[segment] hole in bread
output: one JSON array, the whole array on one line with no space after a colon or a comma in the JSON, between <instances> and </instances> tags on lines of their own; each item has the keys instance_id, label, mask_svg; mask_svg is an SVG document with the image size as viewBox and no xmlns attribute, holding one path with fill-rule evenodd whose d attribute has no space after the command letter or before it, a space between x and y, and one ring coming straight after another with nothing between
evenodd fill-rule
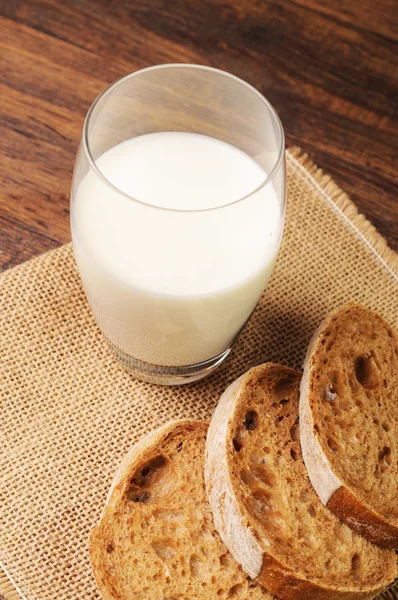
<instances>
[{"instance_id":1,"label":"hole in bread","mask_svg":"<svg viewBox=\"0 0 398 600\"><path fill-rule=\"evenodd\" d=\"M180 453L182 449L183 445L183 442L179 442L176 449L178 454L179 453Z\"/></svg>"},{"instance_id":2,"label":"hole in bread","mask_svg":"<svg viewBox=\"0 0 398 600\"><path fill-rule=\"evenodd\" d=\"M361 564L361 559L359 555L358 554L354 554L352 557L351 562L351 569L353 572L357 572L360 570Z\"/></svg>"},{"instance_id":3,"label":"hole in bread","mask_svg":"<svg viewBox=\"0 0 398 600\"><path fill-rule=\"evenodd\" d=\"M303 524L299 523L298 525L297 534L298 539L302 540L307 537L308 533L308 531L307 527Z\"/></svg>"},{"instance_id":4,"label":"hole in bread","mask_svg":"<svg viewBox=\"0 0 398 600\"><path fill-rule=\"evenodd\" d=\"M277 482L277 478L273 471L265 466L260 466L252 469L252 473L256 479L260 480L263 483L268 487L272 487L276 486Z\"/></svg>"},{"instance_id":5,"label":"hole in bread","mask_svg":"<svg viewBox=\"0 0 398 600\"><path fill-rule=\"evenodd\" d=\"M296 376L292 374L291 376L282 377L276 384L275 389L276 394L284 400L295 390L298 381Z\"/></svg>"},{"instance_id":6,"label":"hole in bread","mask_svg":"<svg viewBox=\"0 0 398 600\"><path fill-rule=\"evenodd\" d=\"M299 439L299 422L298 417L290 430L290 437L292 441L298 441Z\"/></svg>"},{"instance_id":7,"label":"hole in bread","mask_svg":"<svg viewBox=\"0 0 398 600\"><path fill-rule=\"evenodd\" d=\"M230 598L242 598L246 597L247 588L248 587L243 584L238 583L229 589L228 596Z\"/></svg>"},{"instance_id":8,"label":"hole in bread","mask_svg":"<svg viewBox=\"0 0 398 600\"><path fill-rule=\"evenodd\" d=\"M136 471L134 476L130 480L130 485L126 492L127 498L135 502L141 502L145 503L171 494L177 484L176 474L170 462L165 456L159 455L148 461L144 464Z\"/></svg>"},{"instance_id":9,"label":"hole in bread","mask_svg":"<svg viewBox=\"0 0 398 600\"><path fill-rule=\"evenodd\" d=\"M250 486L254 483L255 479L251 472L247 469L245 469L240 472L240 478L244 484Z\"/></svg>"},{"instance_id":10,"label":"hole in bread","mask_svg":"<svg viewBox=\"0 0 398 600\"><path fill-rule=\"evenodd\" d=\"M220 559L220 565L224 567L230 564L231 560L231 559L227 553L225 553L221 555L219 561Z\"/></svg>"},{"instance_id":11,"label":"hole in bread","mask_svg":"<svg viewBox=\"0 0 398 600\"><path fill-rule=\"evenodd\" d=\"M112 542L107 545L106 552L109 554L113 552L114 550L114 546L113 542Z\"/></svg>"},{"instance_id":12,"label":"hole in bread","mask_svg":"<svg viewBox=\"0 0 398 600\"><path fill-rule=\"evenodd\" d=\"M282 399L279 403L279 405L283 406L289 402L289 400L284 398L285 399Z\"/></svg>"},{"instance_id":13,"label":"hole in bread","mask_svg":"<svg viewBox=\"0 0 398 600\"><path fill-rule=\"evenodd\" d=\"M261 382L263 384L265 383L259 379L257 386L253 389L252 394L252 399L255 404L260 404L264 401L265 397L264 391L261 386Z\"/></svg>"},{"instance_id":14,"label":"hole in bread","mask_svg":"<svg viewBox=\"0 0 398 600\"><path fill-rule=\"evenodd\" d=\"M283 421L284 417L283 415L280 415L276 417L274 421L276 426L277 428L282 421Z\"/></svg>"},{"instance_id":15,"label":"hole in bread","mask_svg":"<svg viewBox=\"0 0 398 600\"><path fill-rule=\"evenodd\" d=\"M260 520L266 519L267 515L271 509L271 494L266 491L267 490L258 489L253 491L252 495L249 501L249 507L253 515Z\"/></svg>"},{"instance_id":16,"label":"hole in bread","mask_svg":"<svg viewBox=\"0 0 398 600\"><path fill-rule=\"evenodd\" d=\"M255 454L250 454L249 457L250 462L256 465L260 464L261 465L266 463L267 461L267 460L263 455Z\"/></svg>"},{"instance_id":17,"label":"hole in bread","mask_svg":"<svg viewBox=\"0 0 398 600\"><path fill-rule=\"evenodd\" d=\"M379 388L381 384L380 379L380 373L376 363L372 356L359 356L356 360L354 366L355 374L358 381L365 389L374 390Z\"/></svg>"},{"instance_id":18,"label":"hole in bread","mask_svg":"<svg viewBox=\"0 0 398 600\"><path fill-rule=\"evenodd\" d=\"M327 439L327 443L330 449L334 452L338 452L338 447L337 443L333 438L329 437Z\"/></svg>"},{"instance_id":19,"label":"hole in bread","mask_svg":"<svg viewBox=\"0 0 398 600\"><path fill-rule=\"evenodd\" d=\"M139 487L148 487L154 484L156 480L160 477L162 472L168 461L166 457L161 455L155 457L149 461L144 465L141 468L131 480L131 484L133 484Z\"/></svg>"},{"instance_id":20,"label":"hole in bread","mask_svg":"<svg viewBox=\"0 0 398 600\"><path fill-rule=\"evenodd\" d=\"M299 456L298 451L293 448L292 447L290 453L293 460L296 461L298 460Z\"/></svg>"},{"instance_id":21,"label":"hole in bread","mask_svg":"<svg viewBox=\"0 0 398 600\"><path fill-rule=\"evenodd\" d=\"M236 438L234 438L233 441L233 446L236 452L240 452L240 451L242 447L242 443Z\"/></svg>"},{"instance_id":22,"label":"hole in bread","mask_svg":"<svg viewBox=\"0 0 398 600\"><path fill-rule=\"evenodd\" d=\"M130 501L137 503L147 503L150 499L150 493L146 490L144 490L140 489L133 485L132 485L127 489L126 494L126 498Z\"/></svg>"},{"instance_id":23,"label":"hole in bread","mask_svg":"<svg viewBox=\"0 0 398 600\"><path fill-rule=\"evenodd\" d=\"M309 513L311 517L315 517L315 516L317 513L316 509L311 503L308 507L308 513Z\"/></svg>"},{"instance_id":24,"label":"hole in bread","mask_svg":"<svg viewBox=\"0 0 398 600\"><path fill-rule=\"evenodd\" d=\"M363 403L360 399L356 399L355 403L360 412L363 412L364 408L364 404Z\"/></svg>"},{"instance_id":25,"label":"hole in bread","mask_svg":"<svg viewBox=\"0 0 398 600\"><path fill-rule=\"evenodd\" d=\"M328 402L333 402L337 397L337 393L332 383L329 383L329 384L325 390L324 396L324 400Z\"/></svg>"},{"instance_id":26,"label":"hole in bread","mask_svg":"<svg viewBox=\"0 0 398 600\"><path fill-rule=\"evenodd\" d=\"M158 540L152 542L152 547L157 556L162 560L168 560L174 557L176 553L176 550L174 546L173 540L167 538L162 539Z\"/></svg>"},{"instance_id":27,"label":"hole in bread","mask_svg":"<svg viewBox=\"0 0 398 600\"><path fill-rule=\"evenodd\" d=\"M382 427L385 432L389 432L390 430L390 425L388 423L384 423L383 422Z\"/></svg>"},{"instance_id":28,"label":"hole in bread","mask_svg":"<svg viewBox=\"0 0 398 600\"><path fill-rule=\"evenodd\" d=\"M243 424L245 428L249 431L255 430L257 428L258 424L258 415L256 411L251 410L246 413L244 422Z\"/></svg>"},{"instance_id":29,"label":"hole in bread","mask_svg":"<svg viewBox=\"0 0 398 600\"><path fill-rule=\"evenodd\" d=\"M224 594L224 590L223 589L219 589L217 592L217 596L222 596Z\"/></svg>"},{"instance_id":30,"label":"hole in bread","mask_svg":"<svg viewBox=\"0 0 398 600\"><path fill-rule=\"evenodd\" d=\"M380 462L384 460L385 458L388 463L391 462L391 448L387 446L384 446L382 450L378 452L378 459Z\"/></svg>"},{"instance_id":31,"label":"hole in bread","mask_svg":"<svg viewBox=\"0 0 398 600\"><path fill-rule=\"evenodd\" d=\"M193 554L190 558L189 565L190 563L190 569L192 576L193 576L199 579L205 579L208 572L208 568L206 564L201 559L197 554Z\"/></svg>"},{"instance_id":32,"label":"hole in bread","mask_svg":"<svg viewBox=\"0 0 398 600\"><path fill-rule=\"evenodd\" d=\"M346 386L347 382L345 373L341 370L333 369L328 374L328 383L325 388L324 396L324 400L329 402L333 402L338 397L344 398L344 393Z\"/></svg>"}]
</instances>

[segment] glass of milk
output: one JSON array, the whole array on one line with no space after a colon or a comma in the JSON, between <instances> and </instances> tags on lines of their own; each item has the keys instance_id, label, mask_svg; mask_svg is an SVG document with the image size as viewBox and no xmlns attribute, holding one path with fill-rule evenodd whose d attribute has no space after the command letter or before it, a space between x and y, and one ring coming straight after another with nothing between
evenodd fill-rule
<instances>
[{"instance_id":1,"label":"glass of milk","mask_svg":"<svg viewBox=\"0 0 398 600\"><path fill-rule=\"evenodd\" d=\"M257 90L238 78L218 70L198 65L170 64L140 70L117 81L97 97L87 116L76 161L71 196L71 227L75 258L92 312L113 353L138 378L155 383L171 385L195 381L209 374L226 359L234 341L255 308L272 273L282 236L285 210L285 169L283 128L273 107Z\"/></svg>"}]
</instances>

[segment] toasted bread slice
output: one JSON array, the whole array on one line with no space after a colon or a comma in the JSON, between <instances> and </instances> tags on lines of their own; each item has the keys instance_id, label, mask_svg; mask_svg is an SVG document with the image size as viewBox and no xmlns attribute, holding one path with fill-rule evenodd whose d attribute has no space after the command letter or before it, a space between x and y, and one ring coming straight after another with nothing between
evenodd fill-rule
<instances>
[{"instance_id":1,"label":"toasted bread slice","mask_svg":"<svg viewBox=\"0 0 398 600\"><path fill-rule=\"evenodd\" d=\"M252 369L230 386L222 396L210 425L206 447L205 475L208 495L214 516L216 528L234 557L251 577L255 578L277 596L289 600L362 600L370 598L380 592L394 579L396 572L395 552L377 547L354 533L321 503L308 478L300 450L298 417L300 373L280 365L266 364Z\"/></svg>"},{"instance_id":2,"label":"toasted bread slice","mask_svg":"<svg viewBox=\"0 0 398 600\"><path fill-rule=\"evenodd\" d=\"M176 421L168 424L142 439L124 459L114 479L100 522L91 533L90 550L93 571L101 594L107 600L205 600L247 598L257 600L271 600L272 596L258 584L250 580L233 559L214 529L212 514L205 495L204 472L204 454L207 423L195 421Z\"/></svg>"},{"instance_id":3,"label":"toasted bread slice","mask_svg":"<svg viewBox=\"0 0 398 600\"><path fill-rule=\"evenodd\" d=\"M315 334L309 346L305 361L300 398L301 440L303 455L310 479L322 502L354 530L376 544L389 548L398 548L398 335L378 314L361 306L349 303L345 305L327 318Z\"/></svg>"}]
</instances>

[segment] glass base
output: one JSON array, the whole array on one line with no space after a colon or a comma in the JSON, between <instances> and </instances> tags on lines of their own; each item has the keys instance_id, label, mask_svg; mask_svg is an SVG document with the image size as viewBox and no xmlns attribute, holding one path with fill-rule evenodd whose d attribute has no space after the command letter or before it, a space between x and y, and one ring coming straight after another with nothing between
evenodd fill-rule
<instances>
[{"instance_id":1,"label":"glass base","mask_svg":"<svg viewBox=\"0 0 398 600\"><path fill-rule=\"evenodd\" d=\"M137 360L118 348L107 339L108 344L112 352L123 366L132 373L134 377L143 381L156 384L169 386L186 384L194 382L206 377L213 373L229 355L231 348L215 357L204 362L193 365L176 367L155 365Z\"/></svg>"}]
</instances>

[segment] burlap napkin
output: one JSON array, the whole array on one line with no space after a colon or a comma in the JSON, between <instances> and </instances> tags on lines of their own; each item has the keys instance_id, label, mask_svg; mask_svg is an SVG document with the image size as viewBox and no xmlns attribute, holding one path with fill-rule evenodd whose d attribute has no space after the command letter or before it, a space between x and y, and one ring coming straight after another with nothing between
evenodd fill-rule
<instances>
[{"instance_id":1,"label":"burlap napkin","mask_svg":"<svg viewBox=\"0 0 398 600\"><path fill-rule=\"evenodd\" d=\"M7 600L23 597L30 600L99 600L90 570L87 548L88 531L98 519L114 471L124 453L144 433L171 418L182 417L206 418L211 415L218 398L228 383L252 365L271 360L301 367L307 343L313 330L326 312L350 299L377 309L397 328L398 257L328 176L323 174L296 148L287 153L288 179L288 203L285 235L275 271L257 310L239 339L228 361L211 378L187 387L171 388L152 386L135 380L114 361L94 322L86 302L75 267L70 244L3 273L0 279L0 564L8 575L0 574L0 591ZM383 598L398 598L398 591L391 590Z\"/></svg>"}]
</instances>

